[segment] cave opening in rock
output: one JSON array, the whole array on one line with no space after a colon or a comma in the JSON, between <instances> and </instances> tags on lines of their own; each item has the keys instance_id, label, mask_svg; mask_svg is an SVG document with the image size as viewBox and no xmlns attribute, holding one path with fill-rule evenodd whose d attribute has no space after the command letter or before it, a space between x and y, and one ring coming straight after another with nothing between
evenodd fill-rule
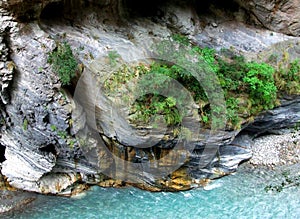
<instances>
[{"instance_id":1,"label":"cave opening in rock","mask_svg":"<svg viewBox=\"0 0 300 219\"><path fill-rule=\"evenodd\" d=\"M56 145L50 144L48 145L47 145L41 148L40 149L41 152L51 153L55 155L57 155L57 152L55 146Z\"/></svg>"},{"instance_id":2,"label":"cave opening in rock","mask_svg":"<svg viewBox=\"0 0 300 219\"><path fill-rule=\"evenodd\" d=\"M212 13L212 9L218 9L224 11L229 11L234 12L239 10L240 6L233 0L204 0L202 1L195 1L195 7L198 13L201 14L210 14Z\"/></svg>"},{"instance_id":3,"label":"cave opening in rock","mask_svg":"<svg viewBox=\"0 0 300 219\"><path fill-rule=\"evenodd\" d=\"M212 14L215 9L218 9L222 11L230 12L234 12L238 11L240 7L238 3L233 0L210 0L196 1L192 0L182 1L179 0L175 1L164 0L162 1L156 0L150 1L128 0L122 0L122 6L123 10L125 10L127 15L131 17L147 17L164 16L163 11L163 7L171 4L182 5L190 6L191 8L195 8L198 13L207 15L208 14Z\"/></svg>"},{"instance_id":4,"label":"cave opening in rock","mask_svg":"<svg viewBox=\"0 0 300 219\"><path fill-rule=\"evenodd\" d=\"M60 2L53 2L46 5L42 12L40 16L41 19L47 19L45 20L55 19L53 20L61 18L63 16L64 8L63 2L62 1Z\"/></svg>"},{"instance_id":5,"label":"cave opening in rock","mask_svg":"<svg viewBox=\"0 0 300 219\"><path fill-rule=\"evenodd\" d=\"M6 147L0 144L0 163L4 162L6 160L5 153Z\"/></svg>"},{"instance_id":6,"label":"cave opening in rock","mask_svg":"<svg viewBox=\"0 0 300 219\"><path fill-rule=\"evenodd\" d=\"M85 11L88 6L89 6L89 2L84 1L80 0L63 0L65 1L52 2L46 5L42 11L40 15L40 19L43 20L49 20L47 21L53 20L55 21L65 19L69 20L73 20L77 17L81 15L84 9Z\"/></svg>"},{"instance_id":7,"label":"cave opening in rock","mask_svg":"<svg viewBox=\"0 0 300 219\"><path fill-rule=\"evenodd\" d=\"M166 1L155 0L151 1L128 0L123 0L122 4L123 10L125 10L127 16L132 17L145 17L164 16L160 13L163 13L161 9L161 7Z\"/></svg>"}]
</instances>

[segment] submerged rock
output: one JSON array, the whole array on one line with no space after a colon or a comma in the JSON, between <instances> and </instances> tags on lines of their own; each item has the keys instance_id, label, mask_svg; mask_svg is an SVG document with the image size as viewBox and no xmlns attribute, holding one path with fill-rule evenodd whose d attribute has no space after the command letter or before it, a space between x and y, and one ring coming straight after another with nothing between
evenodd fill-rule
<instances>
[{"instance_id":1,"label":"submerged rock","mask_svg":"<svg viewBox=\"0 0 300 219\"><path fill-rule=\"evenodd\" d=\"M36 199L36 195L34 194L27 193L21 192L4 191L0 191L0 196L1 200L0 205L0 215L2 214L5 218L5 213L12 211L15 211L20 210L32 202Z\"/></svg>"}]
</instances>

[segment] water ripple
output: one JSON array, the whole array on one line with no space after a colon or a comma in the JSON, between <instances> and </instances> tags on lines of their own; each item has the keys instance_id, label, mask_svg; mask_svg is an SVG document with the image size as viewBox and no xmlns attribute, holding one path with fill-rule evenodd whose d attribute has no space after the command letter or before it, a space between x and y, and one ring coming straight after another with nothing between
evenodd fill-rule
<instances>
[{"instance_id":1,"label":"water ripple","mask_svg":"<svg viewBox=\"0 0 300 219\"><path fill-rule=\"evenodd\" d=\"M239 218L300 218L300 193L299 188L295 187L289 188L280 193L265 193L264 188L268 183L281 180L281 175L273 171L244 170L234 175L223 178L214 182L208 190L200 189L183 192L173 193L169 192L153 193L133 188L129 188L119 189L94 187L83 196L79 198L65 198L59 197L39 196L38 200L32 205L21 212L10 215L10 218L20 218L29 219L42 218L61 218L65 219L72 218L140 218L161 218L165 219L172 218Z\"/></svg>"}]
</instances>

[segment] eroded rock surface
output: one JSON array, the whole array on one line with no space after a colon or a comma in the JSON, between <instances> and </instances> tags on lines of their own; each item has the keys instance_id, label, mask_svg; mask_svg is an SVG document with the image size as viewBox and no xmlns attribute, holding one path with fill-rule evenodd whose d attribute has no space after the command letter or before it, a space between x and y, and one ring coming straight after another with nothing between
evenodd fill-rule
<instances>
[{"instance_id":1,"label":"eroded rock surface","mask_svg":"<svg viewBox=\"0 0 300 219\"><path fill-rule=\"evenodd\" d=\"M298 36L300 35L300 4L299 0L287 0L283 1L265 0L249 0L251 1L243 0L235 0L248 11L251 12L251 16L254 21L263 26L269 29L277 32L281 32L289 35Z\"/></svg>"},{"instance_id":2,"label":"eroded rock surface","mask_svg":"<svg viewBox=\"0 0 300 219\"><path fill-rule=\"evenodd\" d=\"M300 98L296 96L287 96L281 100L281 106L278 107L272 110L267 111L255 118L254 122L245 128L245 131L252 132L255 136L261 135L267 133L275 133L279 134L281 129L292 128L299 122L300 118Z\"/></svg>"},{"instance_id":3,"label":"eroded rock surface","mask_svg":"<svg viewBox=\"0 0 300 219\"><path fill-rule=\"evenodd\" d=\"M189 189L202 180L212 179L234 172L240 162L251 157L251 140L238 133L242 130L222 130L211 135L208 130L203 130L193 143L195 148L190 154L179 150L177 154L172 150L175 143L168 140L169 136L167 131L157 146L144 150L136 148L141 142L145 142L149 137L149 130L130 125L117 109L113 108L104 98L95 103L95 97L100 97L95 81L102 79L100 74L106 73L107 56L109 51L117 51L126 62L148 57L150 45L154 42L168 37L175 33L187 34L190 39L202 46L210 46L218 48L234 46L238 51L250 53L267 49L273 44L290 39L296 39L276 32L272 35L270 31L258 30L235 21L226 22L216 19L211 22L203 22L192 5L172 4L164 4L161 10L142 16L138 12L138 6L129 10L130 2L106 1L28 1L2 1L0 8L0 47L3 51L0 55L0 65L2 112L3 121L0 142L5 148L5 160L2 165L2 172L14 187L35 192L59 194L72 194L72 185L77 183L104 184L114 185L103 173L126 175L133 174L138 171L129 168L122 173L115 172L118 163L107 154L111 152L121 159L138 164L143 168L149 165L158 165L167 169L175 160L180 158L183 165L180 169L162 179L158 179L145 168L141 175L137 175L140 179L138 186L152 191ZM74 85L64 90L57 76L47 61L49 52L53 51L59 42L69 42L80 66L82 77L87 72L96 77L83 81L84 89L80 93L80 101L73 100ZM252 125L244 126L255 135L272 129L292 126L299 118L299 102L296 98L288 103L283 102L282 106L257 117ZM157 141L162 138L161 133L153 132L151 137ZM101 142L109 151L99 147L99 133ZM169 159L161 159L167 155Z\"/></svg>"}]
</instances>

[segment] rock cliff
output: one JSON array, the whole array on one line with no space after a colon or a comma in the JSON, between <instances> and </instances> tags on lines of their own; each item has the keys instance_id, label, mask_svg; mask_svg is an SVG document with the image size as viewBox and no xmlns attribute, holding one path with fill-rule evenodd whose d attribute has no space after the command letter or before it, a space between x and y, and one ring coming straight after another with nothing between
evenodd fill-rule
<instances>
[{"instance_id":1,"label":"rock cliff","mask_svg":"<svg viewBox=\"0 0 300 219\"><path fill-rule=\"evenodd\" d=\"M62 0L7 0L0 3L0 43L1 111L0 158L2 157L1 171L11 185L17 188L41 193L70 194L83 183L114 186L122 185L122 182L112 182L109 177L116 178L153 191L189 189L207 181L234 172L239 163L251 157L251 137L246 138L243 132L253 136L293 126L300 118L300 105L299 98L282 100L282 105L255 118L253 123L245 122L240 130L223 130L213 133L203 129L201 135L193 138L191 142L193 149L187 154L183 146L179 146L175 154L168 130L153 132L130 125L125 117L104 98L97 88L97 81L105 78L108 51L117 51L126 62L148 57L150 45L175 33L187 35L196 45L213 47L217 49L234 47L238 51L252 58L259 52L265 51L283 42L288 41L296 45L299 33L297 16L300 9L296 1L285 1L281 3L274 1L229 1L225 4L214 1L206 1L197 4L192 1L161 2L157 1L142 3L130 0L124 1ZM67 41L70 45L79 64L79 73L70 86L63 86L48 62L48 54L57 48L57 43ZM163 170L160 178L150 169L155 166ZM139 144L153 142L158 143L151 147L137 148ZM194 124L198 120L193 120L192 107L188 123ZM175 163L180 165L169 174L165 175ZM254 25L260 25L268 29L258 29ZM297 50L293 50L293 56L297 58ZM245 24L255 20L252 26ZM113 159L109 154L114 154L117 159ZM107 148L99 147L100 143Z\"/></svg>"},{"instance_id":2,"label":"rock cliff","mask_svg":"<svg viewBox=\"0 0 300 219\"><path fill-rule=\"evenodd\" d=\"M256 22L257 24L277 32L281 32L289 35L298 36L300 35L299 29L300 25L299 20L299 14L300 8L299 4L300 2L296 0L288 1L257 0L252 1L238 0L237 1L240 5L248 11L250 12L250 16L252 20Z\"/></svg>"}]
</instances>

